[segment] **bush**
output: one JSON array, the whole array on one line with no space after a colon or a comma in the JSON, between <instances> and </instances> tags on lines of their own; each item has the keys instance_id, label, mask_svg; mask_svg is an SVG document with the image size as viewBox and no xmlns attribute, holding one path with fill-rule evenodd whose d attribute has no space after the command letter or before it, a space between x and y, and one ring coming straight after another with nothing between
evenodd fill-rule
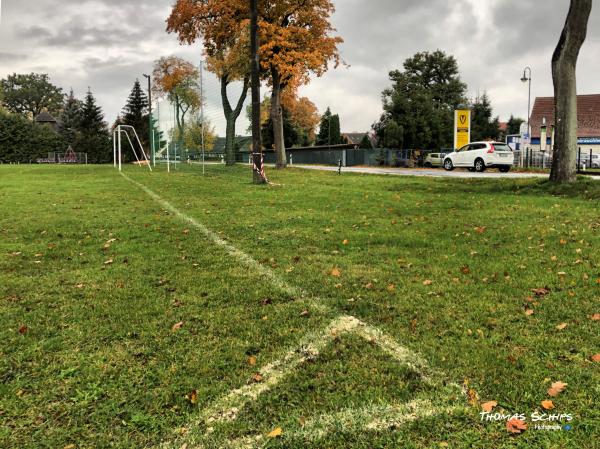
<instances>
[{"instance_id":1,"label":"bush","mask_svg":"<svg viewBox=\"0 0 600 449\"><path fill-rule=\"evenodd\" d=\"M39 158L46 158L49 152L59 152L64 153L68 146L62 137L46 125L41 125L31 121L24 117L19 115L6 112L0 110L0 162L5 163L27 163L34 162Z\"/></svg>"}]
</instances>

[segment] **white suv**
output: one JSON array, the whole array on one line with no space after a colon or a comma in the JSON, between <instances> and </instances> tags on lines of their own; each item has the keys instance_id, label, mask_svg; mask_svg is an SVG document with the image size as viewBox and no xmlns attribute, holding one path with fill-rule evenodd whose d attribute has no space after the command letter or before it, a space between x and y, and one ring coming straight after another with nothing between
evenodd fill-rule
<instances>
[{"instance_id":1,"label":"white suv","mask_svg":"<svg viewBox=\"0 0 600 449\"><path fill-rule=\"evenodd\" d=\"M478 172L482 172L489 168L497 168L504 173L509 172L514 163L514 154L511 148L507 144L498 142L473 142L447 155L444 160L444 168L449 171L459 168L467 168Z\"/></svg>"}]
</instances>

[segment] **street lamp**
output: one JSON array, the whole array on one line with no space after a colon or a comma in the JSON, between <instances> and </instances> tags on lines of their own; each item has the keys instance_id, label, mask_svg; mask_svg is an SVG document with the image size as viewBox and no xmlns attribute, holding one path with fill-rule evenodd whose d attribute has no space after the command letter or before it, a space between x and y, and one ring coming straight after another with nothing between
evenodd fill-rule
<instances>
[{"instance_id":1,"label":"street lamp","mask_svg":"<svg viewBox=\"0 0 600 449\"><path fill-rule=\"evenodd\" d=\"M532 71L528 65L524 70L523 76L520 80L524 83L529 83L528 109L527 120L527 130L529 142L531 142L531 129L530 125L531 105L531 93ZM523 161L523 151L521 151L521 161Z\"/></svg>"},{"instance_id":2,"label":"street lamp","mask_svg":"<svg viewBox=\"0 0 600 449\"><path fill-rule=\"evenodd\" d=\"M153 164L155 167L155 157L154 136L153 129L152 110L152 106L151 83L151 76L146 74L142 74L148 81L148 92L149 114L149 136L150 140L149 140L151 147L151 152Z\"/></svg>"}]
</instances>

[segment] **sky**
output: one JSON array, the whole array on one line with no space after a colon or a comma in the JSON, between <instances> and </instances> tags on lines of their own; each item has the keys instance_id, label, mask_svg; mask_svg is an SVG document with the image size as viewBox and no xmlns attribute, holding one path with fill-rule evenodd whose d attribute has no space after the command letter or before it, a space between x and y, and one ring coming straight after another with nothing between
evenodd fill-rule
<instances>
[{"instance_id":1,"label":"sky","mask_svg":"<svg viewBox=\"0 0 600 449\"><path fill-rule=\"evenodd\" d=\"M550 58L561 33L569 5L567 0L335 0L336 11L332 19L338 35L345 39L339 50L348 66L330 70L301 89L300 94L309 97L323 113L328 106L340 116L343 132L365 132L378 119L382 111L381 92L391 85L388 72L402 68L403 62L417 52L441 49L457 59L462 80L467 82L471 98L486 91L491 99L495 115L506 121L511 115L527 117L527 85L520 81L525 66L532 67L532 96L553 96ZM89 86L106 114L107 121L112 122L120 112L136 78L145 82L142 75L151 72L154 61L163 56L178 55L198 65L202 57L201 44L180 46L175 35L165 33L165 22L174 0L140 0L127 2L115 0L1 0L0 43L0 78L12 73L40 72L49 74L52 81L67 91L73 88L77 97L83 97ZM581 94L600 93L600 8L596 6L591 15L587 40L581 52L578 69L578 89ZM220 133L224 128L218 81L210 74L205 72L204 87L207 100L206 114ZM238 134L244 134L248 125L246 118L242 116L237 130ZM163 103L160 120L169 121L169 107ZM239 86L232 86L232 98L239 92Z\"/></svg>"}]
</instances>

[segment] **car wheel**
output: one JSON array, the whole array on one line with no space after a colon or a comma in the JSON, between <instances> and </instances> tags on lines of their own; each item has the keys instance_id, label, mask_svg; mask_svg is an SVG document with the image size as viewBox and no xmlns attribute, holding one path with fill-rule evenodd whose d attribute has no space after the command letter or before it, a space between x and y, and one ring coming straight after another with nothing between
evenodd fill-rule
<instances>
[{"instance_id":1,"label":"car wheel","mask_svg":"<svg viewBox=\"0 0 600 449\"><path fill-rule=\"evenodd\" d=\"M449 171L453 171L454 170L454 166L452 160L450 159L446 159L444 162L444 166L445 170Z\"/></svg>"},{"instance_id":2,"label":"car wheel","mask_svg":"<svg viewBox=\"0 0 600 449\"><path fill-rule=\"evenodd\" d=\"M474 168L476 172L480 173L484 172L486 168L485 166L485 162L480 158L478 158L475 162Z\"/></svg>"},{"instance_id":3,"label":"car wheel","mask_svg":"<svg viewBox=\"0 0 600 449\"><path fill-rule=\"evenodd\" d=\"M511 167L500 167L499 170L502 173L508 173L511 169Z\"/></svg>"}]
</instances>

